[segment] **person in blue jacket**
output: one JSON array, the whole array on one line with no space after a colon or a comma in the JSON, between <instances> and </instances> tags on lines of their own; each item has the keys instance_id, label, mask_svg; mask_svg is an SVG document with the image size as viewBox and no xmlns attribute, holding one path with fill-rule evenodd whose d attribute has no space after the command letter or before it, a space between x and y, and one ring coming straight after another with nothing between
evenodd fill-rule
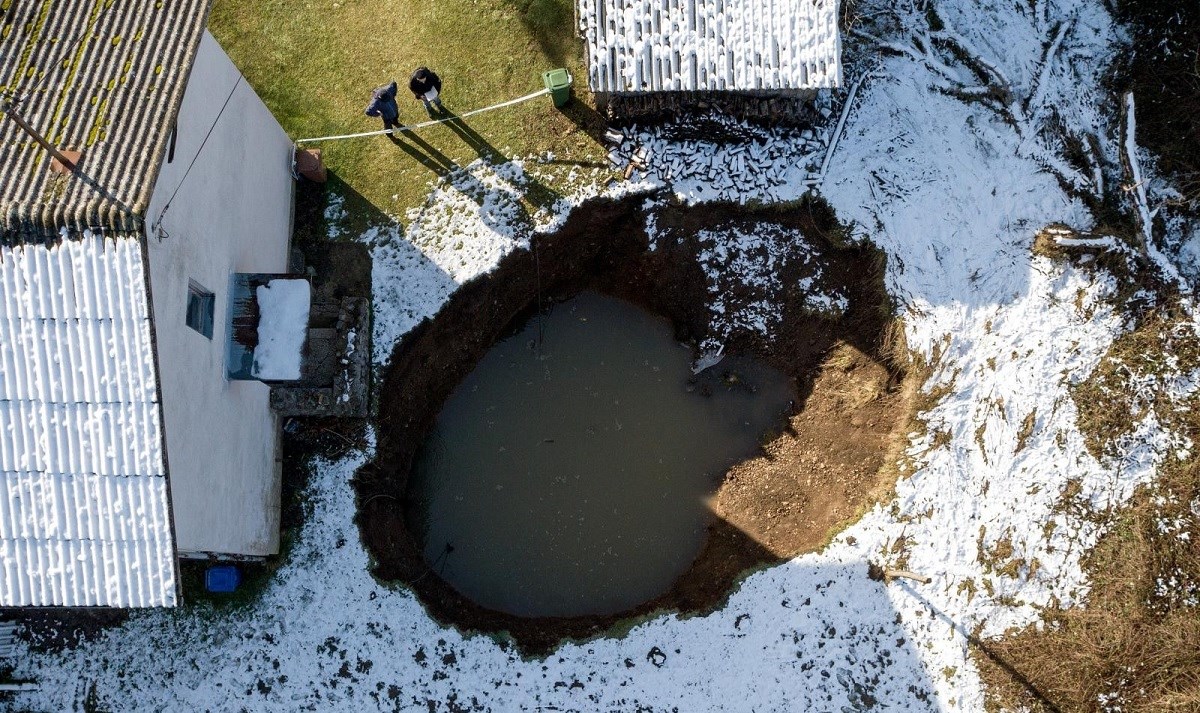
<instances>
[{"instance_id":1,"label":"person in blue jacket","mask_svg":"<svg viewBox=\"0 0 1200 713\"><path fill-rule=\"evenodd\" d=\"M409 88L414 97L422 101L430 117L435 118L433 106L436 105L440 111L446 112L439 95L442 87L442 82L438 75L426 67L419 67L410 78Z\"/></svg>"},{"instance_id":2,"label":"person in blue jacket","mask_svg":"<svg viewBox=\"0 0 1200 713\"><path fill-rule=\"evenodd\" d=\"M381 116L385 130L402 127L398 119L398 107L396 99L398 84L394 81L389 84L374 89L372 93L372 99L366 108L365 114L369 116Z\"/></svg>"}]
</instances>

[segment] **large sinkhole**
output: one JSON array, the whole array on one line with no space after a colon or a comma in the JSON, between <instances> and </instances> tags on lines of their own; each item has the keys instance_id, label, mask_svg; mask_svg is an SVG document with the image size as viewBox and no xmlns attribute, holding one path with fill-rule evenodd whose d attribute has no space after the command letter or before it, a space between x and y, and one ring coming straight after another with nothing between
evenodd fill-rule
<instances>
[{"instance_id":1,"label":"large sinkhole","mask_svg":"<svg viewBox=\"0 0 1200 713\"><path fill-rule=\"evenodd\" d=\"M418 455L408 484L406 520L430 567L465 596L486 607L520 616L570 616L619 613L661 594L694 561L701 548L710 514L706 503L732 465L755 454L759 438L785 416L795 396L788 376L745 357L727 359L693 377L691 349L676 343L670 323L621 300L587 292L534 316L519 332L495 344L448 399Z\"/></svg>"},{"instance_id":2,"label":"large sinkhole","mask_svg":"<svg viewBox=\"0 0 1200 713\"><path fill-rule=\"evenodd\" d=\"M545 653L559 642L623 630L623 624L658 611L704 612L721 604L747 572L816 549L888 491L909 419L913 377L890 356L897 353L881 254L870 245L847 242L827 206L810 200L786 209L758 210L726 205L688 207L632 199L590 203L575 210L561 229L504 258L494 271L460 287L438 313L409 332L395 347L380 389L377 456L356 477L360 527L377 578L411 588L435 618L464 629L506 634L526 653ZM723 343L725 360L695 376L690 368L703 343ZM653 245L645 225L655 225Z\"/></svg>"}]
</instances>

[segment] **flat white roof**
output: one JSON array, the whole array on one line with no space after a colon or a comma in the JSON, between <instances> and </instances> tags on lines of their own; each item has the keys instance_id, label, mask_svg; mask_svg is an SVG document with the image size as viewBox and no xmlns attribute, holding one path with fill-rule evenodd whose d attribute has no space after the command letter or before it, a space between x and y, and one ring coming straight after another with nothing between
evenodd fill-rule
<instances>
[{"instance_id":1,"label":"flat white roof","mask_svg":"<svg viewBox=\"0 0 1200 713\"><path fill-rule=\"evenodd\" d=\"M103 238L87 233L49 247L39 244L0 246L0 606L100 606L123 607L174 606L176 602L174 551L162 448L162 432L141 249L137 237Z\"/></svg>"},{"instance_id":2,"label":"flat white roof","mask_svg":"<svg viewBox=\"0 0 1200 713\"><path fill-rule=\"evenodd\" d=\"M832 87L841 85L840 45L837 0L578 0L580 29L587 43L590 88L597 92L728 91L778 90Z\"/></svg>"}]
</instances>

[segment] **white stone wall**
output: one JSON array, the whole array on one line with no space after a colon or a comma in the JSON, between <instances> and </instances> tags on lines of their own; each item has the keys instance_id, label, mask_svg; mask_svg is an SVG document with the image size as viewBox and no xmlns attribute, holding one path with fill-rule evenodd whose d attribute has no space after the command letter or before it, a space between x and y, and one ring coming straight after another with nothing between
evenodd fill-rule
<instances>
[{"instance_id":1,"label":"white stone wall","mask_svg":"<svg viewBox=\"0 0 1200 713\"><path fill-rule=\"evenodd\" d=\"M269 387L257 381L231 381L225 377L232 277L237 272L284 273L288 265L293 182L290 175L291 141L212 36L205 31L180 109L173 160L164 159L147 215L147 238L170 485L178 551L263 555L278 552L280 483L278 419L268 406ZM185 324L189 280L215 293L213 336L209 340Z\"/></svg>"}]
</instances>

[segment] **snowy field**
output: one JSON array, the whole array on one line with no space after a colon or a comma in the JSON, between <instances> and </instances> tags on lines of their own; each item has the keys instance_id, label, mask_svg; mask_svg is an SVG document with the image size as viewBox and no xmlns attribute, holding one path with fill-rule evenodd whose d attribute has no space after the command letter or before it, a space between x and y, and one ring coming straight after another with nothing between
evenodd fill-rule
<instances>
[{"instance_id":1,"label":"snowy field","mask_svg":"<svg viewBox=\"0 0 1200 713\"><path fill-rule=\"evenodd\" d=\"M819 191L843 220L889 253L888 288L900 303L909 345L935 368L925 390L944 394L923 417L927 433L914 435L896 496L844 531L827 549L752 575L712 616L652 618L619 637L566 645L546 659L525 660L487 636L466 637L431 620L410 593L383 588L370 577L356 527L350 478L369 453L317 465L307 496L314 508L289 558L254 606L219 615L203 608L142 612L98 640L60 655L20 655L16 675L38 679L42 690L13 700L17 710L70 710L90 690L109 710L754 710L759 711L984 710L983 686L968 653L968 635L988 637L1037 621L1039 606L1082 603L1089 588L1080 560L1101 534L1098 524L1061 504L1066 491L1102 510L1125 502L1167 454L1192 447L1148 416L1111 461L1099 462L1086 450L1068 387L1085 379L1128 320L1105 302L1117 287L1112 277L1032 255L1034 236L1051 223L1089 230L1094 220L1077 196L1104 192L1108 167L1119 165L1118 114L1098 85L1120 39L1100 3L1045 0L987 8L962 0L937 3L940 29L932 29L923 6L862 7L872 19L852 41L868 71ZM361 237L373 249L376 362L385 361L396 339L438 309L459 284L491 269L503 255L527 246L533 230L554 228L578 201L591 196L644 193L651 202L672 191L692 203L706 198L696 174L677 185L650 171L618 184L600 184L599 173L572 176L577 191L529 217L517 202L542 170L536 159L496 165L474 164L436 187L422 210ZM736 200L772 202L798 198L808 186L767 179L799 171L794 156L810 157L810 140L777 133L761 159L746 163ZM744 269L745 233L705 235L706 270ZM1093 170L1083 170L1064 159L1062 131L1096 135ZM899 563L933 581L884 584L867 578L867 562ZM746 321L721 328L770 329L771 305L729 313ZM1190 395L1198 375L1179 374L1172 396ZM689 148L701 163L720 149L700 142ZM642 141L666 146L668 139L647 133ZM745 269L746 280L764 280L761 270Z\"/></svg>"}]
</instances>

